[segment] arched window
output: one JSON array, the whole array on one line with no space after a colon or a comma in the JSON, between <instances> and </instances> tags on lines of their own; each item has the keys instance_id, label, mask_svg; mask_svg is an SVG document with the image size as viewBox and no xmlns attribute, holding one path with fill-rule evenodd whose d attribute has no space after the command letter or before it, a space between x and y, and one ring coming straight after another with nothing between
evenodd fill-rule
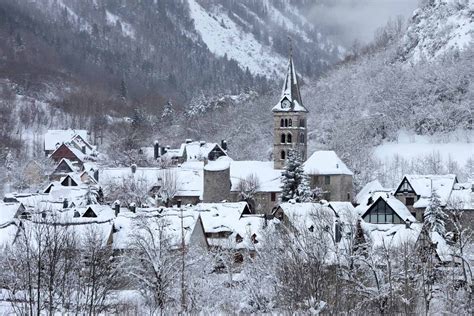
<instances>
[{"instance_id":1,"label":"arched window","mask_svg":"<svg viewBox=\"0 0 474 316\"><path fill-rule=\"evenodd\" d=\"M304 144L305 142L305 135L302 133L300 133L299 138L299 142L300 144Z\"/></svg>"},{"instance_id":2,"label":"arched window","mask_svg":"<svg viewBox=\"0 0 474 316\"><path fill-rule=\"evenodd\" d=\"M280 127L284 127L284 119L281 119L280 126Z\"/></svg>"},{"instance_id":3,"label":"arched window","mask_svg":"<svg viewBox=\"0 0 474 316\"><path fill-rule=\"evenodd\" d=\"M292 127L292 119L289 119L289 127Z\"/></svg>"},{"instance_id":4,"label":"arched window","mask_svg":"<svg viewBox=\"0 0 474 316\"><path fill-rule=\"evenodd\" d=\"M305 127L305 119L300 119L300 125L299 123L300 127Z\"/></svg>"},{"instance_id":5,"label":"arched window","mask_svg":"<svg viewBox=\"0 0 474 316\"><path fill-rule=\"evenodd\" d=\"M286 155L285 151L281 151L281 158L282 160L286 159Z\"/></svg>"},{"instance_id":6,"label":"arched window","mask_svg":"<svg viewBox=\"0 0 474 316\"><path fill-rule=\"evenodd\" d=\"M292 143L292 135L289 133L287 136L287 143Z\"/></svg>"},{"instance_id":7,"label":"arched window","mask_svg":"<svg viewBox=\"0 0 474 316\"><path fill-rule=\"evenodd\" d=\"M285 119L285 127L288 127L288 119Z\"/></svg>"},{"instance_id":8,"label":"arched window","mask_svg":"<svg viewBox=\"0 0 474 316\"><path fill-rule=\"evenodd\" d=\"M281 143L285 143L286 142L286 138L285 134L281 134Z\"/></svg>"}]
</instances>

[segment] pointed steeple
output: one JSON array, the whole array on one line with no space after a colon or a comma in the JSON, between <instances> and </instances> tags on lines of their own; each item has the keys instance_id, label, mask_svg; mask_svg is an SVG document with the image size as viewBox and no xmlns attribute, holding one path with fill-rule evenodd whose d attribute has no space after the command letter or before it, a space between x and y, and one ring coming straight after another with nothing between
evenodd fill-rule
<instances>
[{"instance_id":1,"label":"pointed steeple","mask_svg":"<svg viewBox=\"0 0 474 316\"><path fill-rule=\"evenodd\" d=\"M287 71L282 89L282 93L281 98L277 105L276 104L272 111L289 111L308 112L304 105L303 105L299 88L296 71L294 66L292 54L291 41L290 42L290 52L288 69ZM285 102L286 99L290 102Z\"/></svg>"}]
</instances>

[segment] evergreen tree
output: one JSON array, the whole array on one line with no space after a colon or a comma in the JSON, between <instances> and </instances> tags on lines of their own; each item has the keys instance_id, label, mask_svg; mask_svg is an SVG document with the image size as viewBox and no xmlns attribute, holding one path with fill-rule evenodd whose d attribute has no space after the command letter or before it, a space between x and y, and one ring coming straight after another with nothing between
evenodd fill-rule
<instances>
[{"instance_id":1,"label":"evergreen tree","mask_svg":"<svg viewBox=\"0 0 474 316\"><path fill-rule=\"evenodd\" d=\"M442 236L444 236L446 231L445 228L445 221L447 217L442 208L440 198L436 191L433 191L430 202L424 213L424 224L429 232L438 232Z\"/></svg>"},{"instance_id":2,"label":"evergreen tree","mask_svg":"<svg viewBox=\"0 0 474 316\"><path fill-rule=\"evenodd\" d=\"M163 110L161 117L163 119L172 119L174 114L173 104L172 103L170 99L166 104Z\"/></svg>"},{"instance_id":3,"label":"evergreen tree","mask_svg":"<svg viewBox=\"0 0 474 316\"><path fill-rule=\"evenodd\" d=\"M283 181L281 201L284 202L294 199L298 201L310 201L312 198L312 193L309 186L309 181L303 170L300 154L296 151L292 150L288 152L287 160L285 165L285 169L282 175L282 183Z\"/></svg>"}]
</instances>

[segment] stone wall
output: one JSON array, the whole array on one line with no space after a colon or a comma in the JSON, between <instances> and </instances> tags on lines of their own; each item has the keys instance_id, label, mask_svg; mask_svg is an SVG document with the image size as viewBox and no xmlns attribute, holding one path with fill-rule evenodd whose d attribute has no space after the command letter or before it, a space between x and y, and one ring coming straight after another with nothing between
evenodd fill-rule
<instances>
[{"instance_id":1,"label":"stone wall","mask_svg":"<svg viewBox=\"0 0 474 316\"><path fill-rule=\"evenodd\" d=\"M203 202L208 203L216 202L220 202L224 200L229 200L230 196L231 183L230 176L230 168L215 171L213 170L207 170L204 167L204 173Z\"/></svg>"},{"instance_id":2,"label":"stone wall","mask_svg":"<svg viewBox=\"0 0 474 316\"><path fill-rule=\"evenodd\" d=\"M273 152L274 168L277 169L283 169L285 164L285 160L281 159L281 151L284 150L287 154L289 150L296 149L302 153L302 160L306 162L307 156L307 130L306 128L307 124L306 113L302 112L274 112ZM286 135L291 134L291 143L289 142L281 143L281 137L282 133ZM292 127L281 127L281 120L292 120ZM300 133L304 133L304 143L301 143L299 137ZM300 126L300 120L304 119L304 126Z\"/></svg>"},{"instance_id":3,"label":"stone wall","mask_svg":"<svg viewBox=\"0 0 474 316\"><path fill-rule=\"evenodd\" d=\"M310 185L312 189L318 187L325 191L324 199L326 199L329 201L345 201L352 202L353 196L353 181L351 175L310 175ZM329 184L328 184L325 177L329 177Z\"/></svg>"}]
</instances>

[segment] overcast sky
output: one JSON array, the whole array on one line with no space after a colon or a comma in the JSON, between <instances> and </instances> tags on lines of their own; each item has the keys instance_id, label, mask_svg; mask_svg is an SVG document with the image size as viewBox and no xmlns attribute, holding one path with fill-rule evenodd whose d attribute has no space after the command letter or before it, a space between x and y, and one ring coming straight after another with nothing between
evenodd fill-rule
<instances>
[{"instance_id":1,"label":"overcast sky","mask_svg":"<svg viewBox=\"0 0 474 316\"><path fill-rule=\"evenodd\" d=\"M323 25L330 28L332 33L346 45L350 46L356 39L362 42L366 43L372 39L376 29L384 25L390 18L394 18L400 15L406 18L410 17L412 12L418 7L418 0L322 0L314 6L309 14L309 18L314 21L316 25Z\"/></svg>"}]
</instances>

